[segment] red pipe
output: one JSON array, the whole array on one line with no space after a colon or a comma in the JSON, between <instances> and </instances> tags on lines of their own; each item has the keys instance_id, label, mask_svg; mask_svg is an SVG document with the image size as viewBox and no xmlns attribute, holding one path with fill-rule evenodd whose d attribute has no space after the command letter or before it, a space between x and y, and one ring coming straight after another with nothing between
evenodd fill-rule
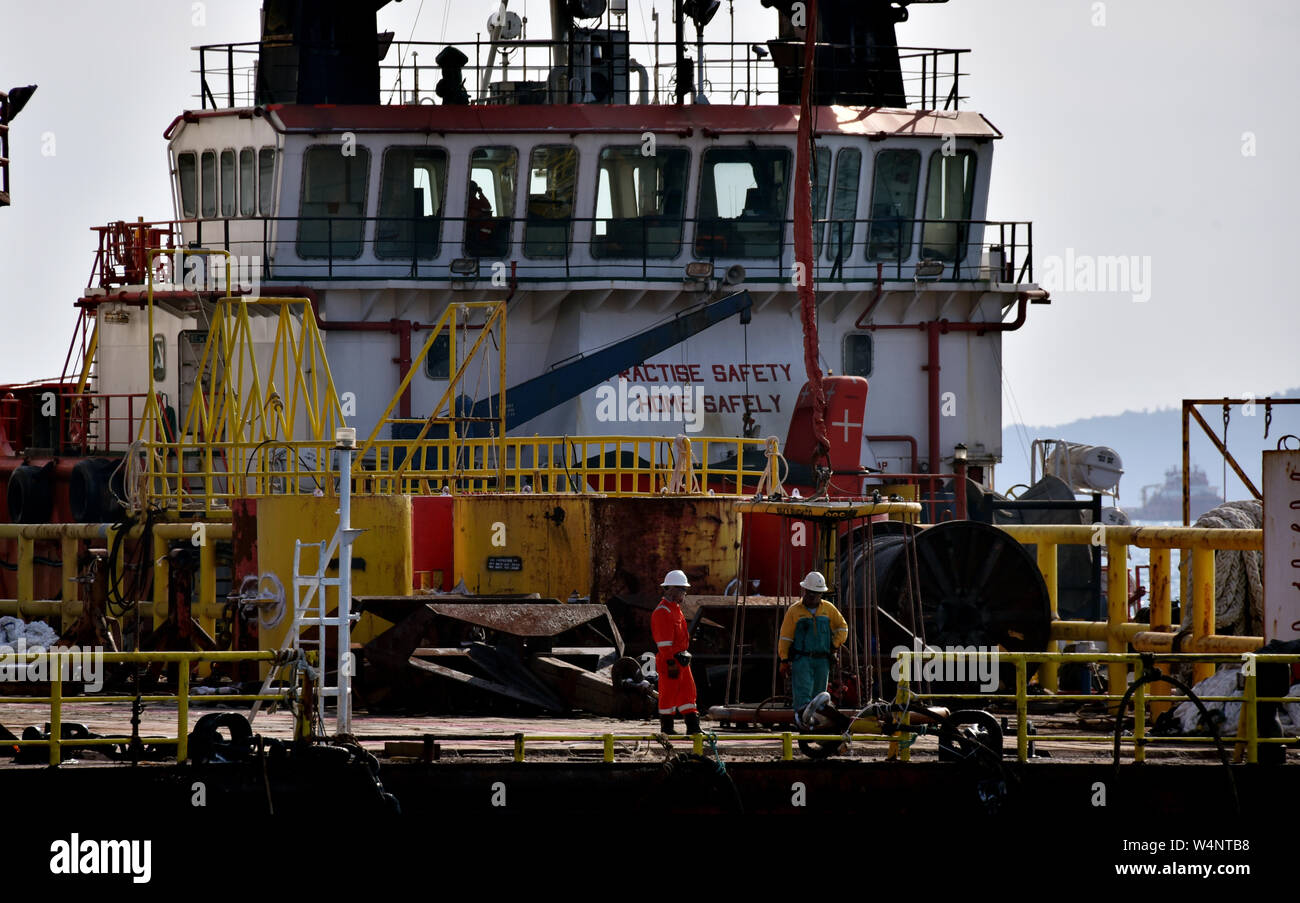
<instances>
[{"instance_id":1,"label":"red pipe","mask_svg":"<svg viewBox=\"0 0 1300 903\"><path fill-rule=\"evenodd\" d=\"M899 435L868 435L867 442L905 442L911 446L911 472L916 473L919 462L917 459L917 438L912 435L901 434Z\"/></svg>"},{"instance_id":2,"label":"red pipe","mask_svg":"<svg viewBox=\"0 0 1300 903\"><path fill-rule=\"evenodd\" d=\"M951 322L945 319L912 324L867 324L862 327L873 331L883 329L921 329L927 332L927 363L921 368L927 371L928 379L927 391L928 405L929 457L928 467L931 474L938 474L941 451L939 442L941 407L941 395L939 381L940 364L939 335L950 331L983 333L988 332L1007 332L1017 330L1023 326L1027 317L1027 306L1029 301L1047 299L1048 293L1042 290L1019 292L1017 314L1012 321L995 323ZM930 479L930 491L932 498L935 491L934 479Z\"/></svg>"}]
</instances>

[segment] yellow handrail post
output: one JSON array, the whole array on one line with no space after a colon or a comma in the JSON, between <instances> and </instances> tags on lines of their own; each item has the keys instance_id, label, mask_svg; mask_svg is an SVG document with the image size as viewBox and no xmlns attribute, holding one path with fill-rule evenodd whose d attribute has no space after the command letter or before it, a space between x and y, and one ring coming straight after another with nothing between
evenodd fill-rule
<instances>
[{"instance_id":1,"label":"yellow handrail post","mask_svg":"<svg viewBox=\"0 0 1300 903\"><path fill-rule=\"evenodd\" d=\"M61 539L62 581L62 588L61 599L74 602L79 599L78 568L78 556L80 541L66 536ZM60 629L66 629L69 625L70 617L65 615L61 620ZM67 610L67 604L63 607Z\"/></svg>"},{"instance_id":2,"label":"yellow handrail post","mask_svg":"<svg viewBox=\"0 0 1300 903\"><path fill-rule=\"evenodd\" d=\"M1027 666L1024 656L1017 656L1015 663L1017 734L1017 756L1019 761L1024 762L1028 760L1027 687Z\"/></svg>"},{"instance_id":3,"label":"yellow handrail post","mask_svg":"<svg viewBox=\"0 0 1300 903\"><path fill-rule=\"evenodd\" d=\"M614 762L615 753L614 736L608 733L603 735L603 762L610 763Z\"/></svg>"},{"instance_id":4,"label":"yellow handrail post","mask_svg":"<svg viewBox=\"0 0 1300 903\"><path fill-rule=\"evenodd\" d=\"M781 737L782 741L782 759L785 761L791 761L793 758L793 734L787 731L782 733Z\"/></svg>"},{"instance_id":5,"label":"yellow handrail post","mask_svg":"<svg viewBox=\"0 0 1300 903\"><path fill-rule=\"evenodd\" d=\"M516 733L514 737L514 762L525 762L525 743L524 734L520 733Z\"/></svg>"},{"instance_id":6,"label":"yellow handrail post","mask_svg":"<svg viewBox=\"0 0 1300 903\"><path fill-rule=\"evenodd\" d=\"M168 543L159 529L160 524L153 527L153 589L154 601L153 618L155 629L166 621L169 599Z\"/></svg>"},{"instance_id":7,"label":"yellow handrail post","mask_svg":"<svg viewBox=\"0 0 1300 903\"><path fill-rule=\"evenodd\" d=\"M35 541L21 536L17 539L17 600L21 602L29 602L34 600L34 561Z\"/></svg>"},{"instance_id":8,"label":"yellow handrail post","mask_svg":"<svg viewBox=\"0 0 1300 903\"><path fill-rule=\"evenodd\" d=\"M53 661L53 666L51 678L50 703L51 708L49 746L49 764L56 767L61 763L62 703L62 677L61 654L56 652L45 652L48 661Z\"/></svg>"},{"instance_id":9,"label":"yellow handrail post","mask_svg":"<svg viewBox=\"0 0 1300 903\"><path fill-rule=\"evenodd\" d=\"M1051 621L1058 620L1058 547L1056 543L1041 541L1036 544L1038 566L1043 576L1049 594ZM1039 683L1045 689L1055 692L1058 688L1058 663L1054 661L1045 661L1040 665ZM1053 653L1060 651L1060 643L1056 640L1049 640L1046 651Z\"/></svg>"},{"instance_id":10,"label":"yellow handrail post","mask_svg":"<svg viewBox=\"0 0 1300 903\"><path fill-rule=\"evenodd\" d=\"M198 620L201 627L210 636L215 636L216 619L209 613L213 611L216 603L216 541L210 536L201 535L202 539L199 549L199 607ZM211 673L211 663L200 663L199 675L204 678Z\"/></svg>"},{"instance_id":11,"label":"yellow handrail post","mask_svg":"<svg viewBox=\"0 0 1300 903\"><path fill-rule=\"evenodd\" d=\"M1114 655L1123 655L1128 650L1128 642L1122 627L1128 620L1127 544L1112 538L1107 544L1107 651ZM1111 696L1121 697L1127 687L1128 665L1121 661L1111 663L1108 667L1108 686ZM1112 712L1117 709L1118 702L1111 705Z\"/></svg>"},{"instance_id":12,"label":"yellow handrail post","mask_svg":"<svg viewBox=\"0 0 1300 903\"><path fill-rule=\"evenodd\" d=\"M1171 551L1167 548L1150 549L1149 598L1150 620L1152 630L1159 630L1171 626L1172 609L1171 594ZM1151 703L1151 714L1153 719L1158 718L1171 707L1171 703L1155 701ZM1162 689L1155 695L1168 695L1170 691L1169 685L1162 685ZM1164 673L1168 673L1166 669L1159 669Z\"/></svg>"},{"instance_id":13,"label":"yellow handrail post","mask_svg":"<svg viewBox=\"0 0 1300 903\"><path fill-rule=\"evenodd\" d=\"M178 687L177 691L178 727L177 762L182 763L188 758L188 720L190 677L190 661L188 658L178 662Z\"/></svg>"},{"instance_id":14,"label":"yellow handrail post","mask_svg":"<svg viewBox=\"0 0 1300 903\"><path fill-rule=\"evenodd\" d=\"M693 753L698 756L703 754L703 734L697 733L692 736L692 741Z\"/></svg>"},{"instance_id":15,"label":"yellow handrail post","mask_svg":"<svg viewBox=\"0 0 1300 903\"><path fill-rule=\"evenodd\" d=\"M1253 666L1245 676L1245 684L1243 689L1242 708L1245 720L1246 742L1246 759L1248 763L1254 764L1258 763L1258 749L1257 672ZM1245 673L1247 669L1243 667L1242 672Z\"/></svg>"},{"instance_id":16,"label":"yellow handrail post","mask_svg":"<svg viewBox=\"0 0 1300 903\"><path fill-rule=\"evenodd\" d=\"M1215 550L1197 545L1191 552L1193 588L1192 649L1196 649L1201 638L1213 635L1215 631ZM1198 662L1193 667L1194 684L1214 675L1216 669L1214 664Z\"/></svg>"},{"instance_id":17,"label":"yellow handrail post","mask_svg":"<svg viewBox=\"0 0 1300 903\"><path fill-rule=\"evenodd\" d=\"M1133 733L1134 751L1134 761L1140 763L1145 761L1145 734L1146 730L1145 705L1145 685L1137 688L1133 694L1134 712L1134 729Z\"/></svg>"}]
</instances>

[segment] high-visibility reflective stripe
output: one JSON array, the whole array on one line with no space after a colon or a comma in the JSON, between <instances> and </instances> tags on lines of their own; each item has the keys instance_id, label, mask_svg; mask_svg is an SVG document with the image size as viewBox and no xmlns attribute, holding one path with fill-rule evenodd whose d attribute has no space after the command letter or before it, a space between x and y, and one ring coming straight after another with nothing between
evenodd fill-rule
<instances>
[{"instance_id":1,"label":"high-visibility reflective stripe","mask_svg":"<svg viewBox=\"0 0 1300 903\"><path fill-rule=\"evenodd\" d=\"M697 708L695 704L686 704L678 707L678 711L683 714L690 712L696 712Z\"/></svg>"},{"instance_id":2,"label":"high-visibility reflective stripe","mask_svg":"<svg viewBox=\"0 0 1300 903\"><path fill-rule=\"evenodd\" d=\"M782 635L780 638L782 640L786 640L792 642L793 642L794 638L795 637Z\"/></svg>"},{"instance_id":3,"label":"high-visibility reflective stripe","mask_svg":"<svg viewBox=\"0 0 1300 903\"><path fill-rule=\"evenodd\" d=\"M665 641L659 641L657 644L658 647L672 646L673 642L672 640L667 640Z\"/></svg>"}]
</instances>

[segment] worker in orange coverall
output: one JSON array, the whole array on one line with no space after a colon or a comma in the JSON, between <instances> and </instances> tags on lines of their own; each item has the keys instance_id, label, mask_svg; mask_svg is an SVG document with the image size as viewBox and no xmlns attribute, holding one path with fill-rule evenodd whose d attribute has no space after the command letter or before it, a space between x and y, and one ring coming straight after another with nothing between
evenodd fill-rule
<instances>
[{"instance_id":1,"label":"worker in orange coverall","mask_svg":"<svg viewBox=\"0 0 1300 903\"><path fill-rule=\"evenodd\" d=\"M700 732L694 679L690 669L691 656L687 650L689 639L687 622L679 604L690 585L682 570L672 570L665 577L662 586L663 596L651 619L652 635L656 644L656 669L659 676L659 711L662 733L674 734L674 716L679 713L683 716L687 733L692 735Z\"/></svg>"}]
</instances>

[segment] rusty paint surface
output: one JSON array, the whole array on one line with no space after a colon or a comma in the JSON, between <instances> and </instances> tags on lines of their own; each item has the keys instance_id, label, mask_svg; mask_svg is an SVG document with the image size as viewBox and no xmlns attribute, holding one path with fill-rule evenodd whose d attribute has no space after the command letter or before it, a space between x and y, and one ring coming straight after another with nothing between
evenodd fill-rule
<instances>
[{"instance_id":1,"label":"rusty paint surface","mask_svg":"<svg viewBox=\"0 0 1300 903\"><path fill-rule=\"evenodd\" d=\"M592 503L592 602L606 603L617 597L626 601L657 602L660 582L666 572L677 567L685 571L696 594L722 594L737 574L739 539L739 520L733 500L705 497L595 498Z\"/></svg>"},{"instance_id":2,"label":"rusty paint surface","mask_svg":"<svg viewBox=\"0 0 1300 903\"><path fill-rule=\"evenodd\" d=\"M605 606L588 604L561 605L520 603L490 604L457 603L445 604L430 603L427 608L441 616L462 621L496 631L521 636L555 636L594 620L608 618Z\"/></svg>"},{"instance_id":3,"label":"rusty paint surface","mask_svg":"<svg viewBox=\"0 0 1300 903\"><path fill-rule=\"evenodd\" d=\"M591 582L591 497L538 494L534 495L457 496L452 507L455 536L455 576L474 594L538 593L543 597L565 598L588 595Z\"/></svg>"}]
</instances>

